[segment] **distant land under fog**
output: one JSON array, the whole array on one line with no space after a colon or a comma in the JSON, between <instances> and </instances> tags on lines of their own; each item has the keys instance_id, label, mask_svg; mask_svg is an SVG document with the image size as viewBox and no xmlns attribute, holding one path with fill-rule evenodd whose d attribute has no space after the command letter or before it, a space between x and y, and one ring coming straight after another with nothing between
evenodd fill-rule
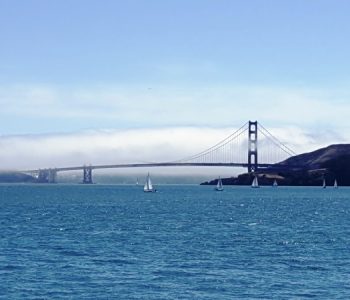
<instances>
[{"instance_id":1,"label":"distant land under fog","mask_svg":"<svg viewBox=\"0 0 350 300\"><path fill-rule=\"evenodd\" d=\"M291 167L286 171L279 171L269 170L259 171L259 185L271 185L276 178L279 185L294 186L314 186L321 185L324 177L327 181L327 185L331 185L336 178L339 185L346 186L350 186L350 144L338 144L322 148L315 151L298 155L290 158L276 165ZM35 183L37 179L29 175L18 172L0 172L0 183ZM251 185L253 174L244 173L236 177L222 178L223 185ZM96 182L107 183L112 183L116 182L123 183L129 183L136 177L130 178L110 175L94 177ZM197 177L187 178L190 176L169 176L169 183L181 183L185 184L192 183L200 183L196 181ZM200 184L204 185L213 185L217 183L217 178ZM302 166L303 168L294 168L291 166ZM63 182L70 182L67 178Z\"/></svg>"}]
</instances>

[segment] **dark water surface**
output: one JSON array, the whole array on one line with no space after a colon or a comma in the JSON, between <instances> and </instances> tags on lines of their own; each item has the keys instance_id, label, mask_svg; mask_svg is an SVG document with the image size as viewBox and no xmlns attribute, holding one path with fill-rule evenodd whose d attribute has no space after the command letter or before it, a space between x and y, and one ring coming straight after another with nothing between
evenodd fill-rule
<instances>
[{"instance_id":1,"label":"dark water surface","mask_svg":"<svg viewBox=\"0 0 350 300\"><path fill-rule=\"evenodd\" d=\"M290 188L274 188L267 187L255 190L247 187L226 187L225 192L214 192L212 187L196 186L160 186L158 194L143 193L142 187L102 185L0 185L0 298L5 299L309 299L350 299L350 189Z\"/></svg>"}]
</instances>

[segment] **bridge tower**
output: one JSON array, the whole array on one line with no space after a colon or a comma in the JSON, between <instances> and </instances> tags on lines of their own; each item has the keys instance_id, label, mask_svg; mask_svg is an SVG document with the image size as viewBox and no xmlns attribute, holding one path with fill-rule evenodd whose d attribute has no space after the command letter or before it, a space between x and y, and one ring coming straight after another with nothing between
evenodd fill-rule
<instances>
[{"instance_id":1,"label":"bridge tower","mask_svg":"<svg viewBox=\"0 0 350 300\"><path fill-rule=\"evenodd\" d=\"M84 166L83 171L83 184L91 184L93 183L92 178L92 167L90 166Z\"/></svg>"},{"instance_id":2,"label":"bridge tower","mask_svg":"<svg viewBox=\"0 0 350 300\"><path fill-rule=\"evenodd\" d=\"M258 123L256 120L255 122L249 121L248 136L248 173L255 172L257 171L258 167Z\"/></svg>"}]
</instances>

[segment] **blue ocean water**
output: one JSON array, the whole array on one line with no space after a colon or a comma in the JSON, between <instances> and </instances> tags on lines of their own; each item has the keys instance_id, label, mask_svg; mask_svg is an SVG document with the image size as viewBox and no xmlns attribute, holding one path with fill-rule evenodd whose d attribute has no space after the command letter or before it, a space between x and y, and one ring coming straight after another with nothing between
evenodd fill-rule
<instances>
[{"instance_id":1,"label":"blue ocean water","mask_svg":"<svg viewBox=\"0 0 350 300\"><path fill-rule=\"evenodd\" d=\"M158 186L158 193L143 193L142 187L106 185L0 185L0 298L5 299L309 299L350 299L350 189L290 188L285 187L253 189L246 187L225 187L225 192L215 192L211 186Z\"/></svg>"}]
</instances>

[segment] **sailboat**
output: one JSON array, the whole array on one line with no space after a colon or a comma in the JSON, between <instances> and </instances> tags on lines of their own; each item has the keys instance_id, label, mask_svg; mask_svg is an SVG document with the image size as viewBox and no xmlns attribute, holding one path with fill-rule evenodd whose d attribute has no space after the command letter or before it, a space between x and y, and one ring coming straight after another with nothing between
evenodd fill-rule
<instances>
[{"instance_id":1,"label":"sailboat","mask_svg":"<svg viewBox=\"0 0 350 300\"><path fill-rule=\"evenodd\" d=\"M255 174L251 187L254 188L259 188L258 179L256 175Z\"/></svg>"},{"instance_id":2,"label":"sailboat","mask_svg":"<svg viewBox=\"0 0 350 300\"><path fill-rule=\"evenodd\" d=\"M156 189L154 189L151 181L150 174L148 173L146 180L146 182L144 186L144 192L156 192Z\"/></svg>"},{"instance_id":3,"label":"sailboat","mask_svg":"<svg viewBox=\"0 0 350 300\"><path fill-rule=\"evenodd\" d=\"M217 191L223 191L224 190L223 187L222 181L220 176L219 178L215 189Z\"/></svg>"},{"instance_id":4,"label":"sailboat","mask_svg":"<svg viewBox=\"0 0 350 300\"><path fill-rule=\"evenodd\" d=\"M276 179L275 179L272 186L274 187L278 187L278 184Z\"/></svg>"},{"instance_id":5,"label":"sailboat","mask_svg":"<svg viewBox=\"0 0 350 300\"><path fill-rule=\"evenodd\" d=\"M326 187L326 181L324 177L322 187L323 188L325 189Z\"/></svg>"},{"instance_id":6,"label":"sailboat","mask_svg":"<svg viewBox=\"0 0 350 300\"><path fill-rule=\"evenodd\" d=\"M137 177L136 181L136 185L139 185L139 182Z\"/></svg>"},{"instance_id":7,"label":"sailboat","mask_svg":"<svg viewBox=\"0 0 350 300\"><path fill-rule=\"evenodd\" d=\"M334 187L335 189L338 188L337 180L335 179L334 183Z\"/></svg>"}]
</instances>

